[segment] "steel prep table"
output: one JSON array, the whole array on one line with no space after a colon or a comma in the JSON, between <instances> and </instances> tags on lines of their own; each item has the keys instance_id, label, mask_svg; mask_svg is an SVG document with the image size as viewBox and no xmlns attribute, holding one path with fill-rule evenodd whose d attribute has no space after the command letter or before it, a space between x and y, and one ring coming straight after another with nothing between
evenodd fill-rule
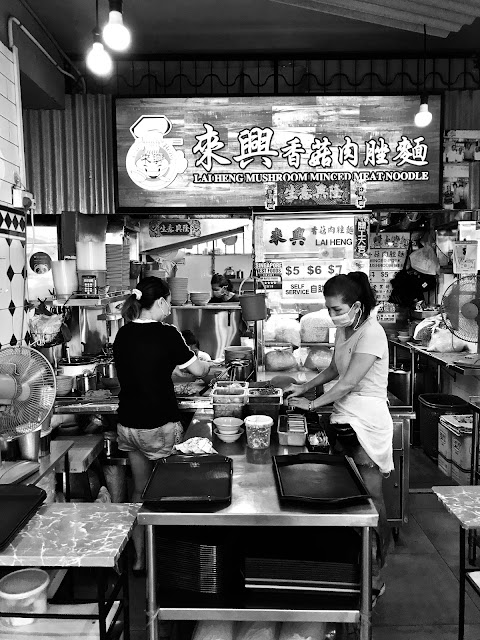
<instances>
[{"instance_id":1,"label":"steel prep table","mask_svg":"<svg viewBox=\"0 0 480 640\"><path fill-rule=\"evenodd\" d=\"M269 450L247 450L242 438L239 442L227 445L215 438L214 445L218 452L233 459L232 503L228 506L214 512L197 511L191 512L153 511L143 506L138 513L137 523L146 527L147 595L147 620L149 640L158 640L158 620L181 620L298 621L359 623L361 640L371 640L371 546L372 528L378 523L378 514L371 501L365 504L337 509L324 510L282 505L279 500L271 463L271 455L303 452L304 448L282 446L273 444ZM361 529L361 566L360 605L358 609L336 609L320 610L308 609L242 608L163 607L157 603L155 529L159 526L185 526L300 527L304 526L325 527L356 527ZM213 410L200 408L195 414L187 433L187 437L200 436L212 438L212 426ZM259 463L258 457L263 458L263 463Z\"/></svg>"}]
</instances>

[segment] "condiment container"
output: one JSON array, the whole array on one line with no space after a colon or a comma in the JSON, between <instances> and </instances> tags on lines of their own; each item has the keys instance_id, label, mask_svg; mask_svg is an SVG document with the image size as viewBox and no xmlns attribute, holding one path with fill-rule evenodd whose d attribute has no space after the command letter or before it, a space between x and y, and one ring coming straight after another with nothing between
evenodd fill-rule
<instances>
[{"instance_id":1,"label":"condiment container","mask_svg":"<svg viewBox=\"0 0 480 640\"><path fill-rule=\"evenodd\" d=\"M278 428L277 430L279 443L280 445L297 446L304 446L306 441L307 433L307 426L305 420L301 430L293 430L289 429L288 416L281 416L279 422Z\"/></svg>"},{"instance_id":2,"label":"condiment container","mask_svg":"<svg viewBox=\"0 0 480 640\"><path fill-rule=\"evenodd\" d=\"M229 387L225 387L223 388L214 388L212 394L213 404L245 404L247 396L246 393L246 389Z\"/></svg>"},{"instance_id":3,"label":"condiment container","mask_svg":"<svg viewBox=\"0 0 480 640\"><path fill-rule=\"evenodd\" d=\"M35 568L28 568L10 573L0 580L0 609L4 612L31 613L45 613L47 610L47 589L49 582L49 577L47 572L41 569ZM12 617L2 617L3 622L12 626L21 626L32 624L36 618L32 617Z\"/></svg>"},{"instance_id":4,"label":"condiment container","mask_svg":"<svg viewBox=\"0 0 480 640\"><path fill-rule=\"evenodd\" d=\"M222 404L218 403L213 405L214 418L223 417L234 417L238 418L243 419L245 405L236 403Z\"/></svg>"},{"instance_id":5,"label":"condiment container","mask_svg":"<svg viewBox=\"0 0 480 640\"><path fill-rule=\"evenodd\" d=\"M270 446L271 428L274 422L271 417L264 415L254 415L246 417L244 423L246 428L247 446L253 449L262 449Z\"/></svg>"}]
</instances>

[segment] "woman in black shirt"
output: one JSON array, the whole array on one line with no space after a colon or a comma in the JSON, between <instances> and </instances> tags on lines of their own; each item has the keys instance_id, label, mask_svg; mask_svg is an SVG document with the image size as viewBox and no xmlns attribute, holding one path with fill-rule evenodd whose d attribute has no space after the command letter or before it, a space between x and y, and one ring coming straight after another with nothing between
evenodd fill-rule
<instances>
[{"instance_id":1,"label":"woman in black shirt","mask_svg":"<svg viewBox=\"0 0 480 640\"><path fill-rule=\"evenodd\" d=\"M208 373L210 366L208 362L201 362L187 346L181 334L176 327L162 322L171 313L170 292L167 283L160 278L148 277L140 281L123 305L122 314L126 323L118 332L113 345L114 358L120 385L117 432L119 449L128 452L134 484L132 500L138 503L157 459L171 455L176 437L181 431L180 417L171 376L176 366L200 377ZM142 570L144 565L143 541L143 529L135 528L133 537L136 554L135 570Z\"/></svg>"}]
</instances>

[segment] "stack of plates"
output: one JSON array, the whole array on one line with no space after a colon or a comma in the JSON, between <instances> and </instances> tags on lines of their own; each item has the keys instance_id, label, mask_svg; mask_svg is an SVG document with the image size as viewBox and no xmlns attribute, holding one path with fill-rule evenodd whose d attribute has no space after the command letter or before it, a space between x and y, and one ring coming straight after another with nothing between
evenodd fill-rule
<instances>
[{"instance_id":1,"label":"stack of plates","mask_svg":"<svg viewBox=\"0 0 480 640\"><path fill-rule=\"evenodd\" d=\"M211 297L211 294L208 292L193 292L191 293L190 294L190 299L193 305L200 306L207 304Z\"/></svg>"},{"instance_id":2,"label":"stack of plates","mask_svg":"<svg viewBox=\"0 0 480 640\"><path fill-rule=\"evenodd\" d=\"M117 291L121 291L130 288L130 249L128 245L119 245L107 244L106 247L107 274L107 283L110 292Z\"/></svg>"},{"instance_id":3,"label":"stack of plates","mask_svg":"<svg viewBox=\"0 0 480 640\"><path fill-rule=\"evenodd\" d=\"M188 298L188 278L173 277L168 279L168 283L170 288L171 294L171 301L172 305L184 305Z\"/></svg>"}]
</instances>

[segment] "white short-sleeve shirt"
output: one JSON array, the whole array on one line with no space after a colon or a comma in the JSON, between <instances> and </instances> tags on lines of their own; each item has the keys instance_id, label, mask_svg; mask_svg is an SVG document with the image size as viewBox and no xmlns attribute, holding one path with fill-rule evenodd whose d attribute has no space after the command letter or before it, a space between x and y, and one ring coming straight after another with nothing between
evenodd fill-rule
<instances>
[{"instance_id":1,"label":"white short-sleeve shirt","mask_svg":"<svg viewBox=\"0 0 480 640\"><path fill-rule=\"evenodd\" d=\"M345 328L337 328L335 343L335 363L340 379L345 375L354 353L363 353L376 356L376 360L364 377L350 393L372 397L387 398L387 392L389 361L388 344L384 329L375 318L369 317L347 340L345 336Z\"/></svg>"}]
</instances>

